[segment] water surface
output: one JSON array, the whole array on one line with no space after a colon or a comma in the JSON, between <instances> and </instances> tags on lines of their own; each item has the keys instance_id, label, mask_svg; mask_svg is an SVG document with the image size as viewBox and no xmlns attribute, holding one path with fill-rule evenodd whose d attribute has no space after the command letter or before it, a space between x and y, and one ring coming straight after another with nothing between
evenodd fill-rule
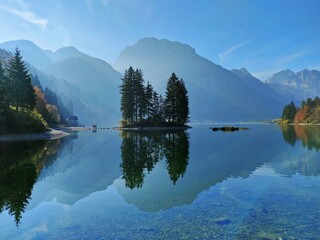
<instances>
[{"instance_id":1,"label":"water surface","mask_svg":"<svg viewBox=\"0 0 320 240\"><path fill-rule=\"evenodd\" d=\"M210 131L209 126L197 126L186 131L156 132L122 132L107 130L96 132L80 132L69 137L58 140L0 144L0 225L0 239L7 239L261 239L317 239L320 233L320 152L320 127L287 126L283 128L273 125L250 125L250 130L230 133Z\"/></svg>"}]
</instances>

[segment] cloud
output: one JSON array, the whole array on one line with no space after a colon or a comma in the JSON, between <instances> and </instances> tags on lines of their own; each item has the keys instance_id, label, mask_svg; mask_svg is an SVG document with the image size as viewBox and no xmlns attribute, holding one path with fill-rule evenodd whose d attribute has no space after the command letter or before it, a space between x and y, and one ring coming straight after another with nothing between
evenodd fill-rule
<instances>
[{"instance_id":1,"label":"cloud","mask_svg":"<svg viewBox=\"0 0 320 240\"><path fill-rule=\"evenodd\" d=\"M279 60L279 64L283 65L294 60L309 54L312 52L309 48L308 50L300 51L284 57Z\"/></svg>"},{"instance_id":2,"label":"cloud","mask_svg":"<svg viewBox=\"0 0 320 240\"><path fill-rule=\"evenodd\" d=\"M248 43L252 41L252 39L249 39L244 42L237 45L233 46L226 50L218 54L219 57L221 62L223 62L233 53L237 50L239 49Z\"/></svg>"},{"instance_id":3,"label":"cloud","mask_svg":"<svg viewBox=\"0 0 320 240\"><path fill-rule=\"evenodd\" d=\"M15 1L10 1L10 5L6 4L3 4L0 6L0 10L10 13L19 17L24 20L37 26L41 28L41 29L45 29L46 28L48 23L48 19L42 18L37 17L35 13L31 11L28 5L22 0L13 0Z\"/></svg>"}]
</instances>

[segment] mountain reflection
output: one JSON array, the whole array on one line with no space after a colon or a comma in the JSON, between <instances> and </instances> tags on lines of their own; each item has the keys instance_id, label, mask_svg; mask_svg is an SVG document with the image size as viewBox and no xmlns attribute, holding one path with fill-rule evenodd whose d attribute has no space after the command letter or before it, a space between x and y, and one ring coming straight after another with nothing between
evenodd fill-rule
<instances>
[{"instance_id":1,"label":"mountain reflection","mask_svg":"<svg viewBox=\"0 0 320 240\"><path fill-rule=\"evenodd\" d=\"M8 209L10 215L14 216L17 227L22 219L22 214L25 210L30 200L33 187L42 169L50 165L57 156L58 149L65 140L56 139L58 140L46 141L36 141L20 142L0 143L0 150L1 153L0 158L0 213Z\"/></svg>"},{"instance_id":2,"label":"mountain reflection","mask_svg":"<svg viewBox=\"0 0 320 240\"><path fill-rule=\"evenodd\" d=\"M123 175L122 177L125 181L125 186L131 189L137 188L141 188L143 184L145 175L145 170L149 173L160 160L165 159L169 176L174 185L183 174L185 174L189 158L189 142L187 133L183 131L157 132L152 131L148 132L149 131L139 132L130 131L121 133L122 140L121 149L122 164L120 166L122 169Z\"/></svg>"}]
</instances>

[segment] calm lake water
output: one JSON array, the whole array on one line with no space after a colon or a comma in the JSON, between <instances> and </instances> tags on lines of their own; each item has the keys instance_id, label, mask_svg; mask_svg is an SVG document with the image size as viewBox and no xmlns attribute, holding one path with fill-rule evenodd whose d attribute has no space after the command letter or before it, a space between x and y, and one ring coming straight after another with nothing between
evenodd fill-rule
<instances>
[{"instance_id":1,"label":"calm lake water","mask_svg":"<svg viewBox=\"0 0 320 240\"><path fill-rule=\"evenodd\" d=\"M250 130L234 132L212 132L208 126L197 126L186 131L170 132L120 132L113 130L102 130L95 133L85 131L60 140L0 144L0 239L211 239L320 239L320 127L298 127L288 126L284 128L274 125L249 125Z\"/></svg>"}]
</instances>

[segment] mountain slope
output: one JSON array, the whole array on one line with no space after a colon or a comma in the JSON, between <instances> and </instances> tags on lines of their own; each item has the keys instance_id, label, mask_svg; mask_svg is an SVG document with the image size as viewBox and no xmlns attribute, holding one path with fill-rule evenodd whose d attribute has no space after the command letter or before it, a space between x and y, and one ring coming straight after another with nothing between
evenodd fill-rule
<instances>
[{"instance_id":1,"label":"mountain slope","mask_svg":"<svg viewBox=\"0 0 320 240\"><path fill-rule=\"evenodd\" d=\"M310 70L306 69L295 73L289 70L285 70L275 74L266 80L265 83L272 88L278 93L291 99L292 100L298 100L300 101L309 97L314 98L315 96L319 96L320 92L320 72L316 70Z\"/></svg>"},{"instance_id":2,"label":"mountain slope","mask_svg":"<svg viewBox=\"0 0 320 240\"><path fill-rule=\"evenodd\" d=\"M0 48L5 49L10 52L14 52L16 47L18 47L22 54L24 60L28 61L30 63L34 66L41 69L46 67L51 64L51 61L46 52L32 42L27 40L16 40L14 41L8 41L0 44Z\"/></svg>"},{"instance_id":3,"label":"mountain slope","mask_svg":"<svg viewBox=\"0 0 320 240\"><path fill-rule=\"evenodd\" d=\"M272 99L267 93L260 94L265 91L270 92L269 88L263 84L258 86L254 84L255 80L249 78L244 80L236 74L213 63L197 54L194 49L187 45L166 40L160 40L153 38L146 38L133 45L126 48L118 57L114 67L118 70L122 72L130 66L137 68L141 68L144 74L146 81L150 81L153 85L163 93L165 88L166 82L172 72L175 72L179 78L183 78L189 93L192 121L203 121L207 120L222 121L257 120L278 117L281 112L282 104L280 99ZM256 89L258 87L262 89L257 93ZM274 93L275 98L279 97Z\"/></svg>"},{"instance_id":4,"label":"mountain slope","mask_svg":"<svg viewBox=\"0 0 320 240\"><path fill-rule=\"evenodd\" d=\"M81 52L73 47L65 47L53 52L49 50L44 50L29 41L21 40L17 41L12 41L0 44L3 48L12 51L17 45L21 51L24 60L31 64L30 68L35 67L31 73L41 75L40 79L45 87L47 86L65 96L73 99L75 114L79 115L79 120L84 123L89 124L95 123L100 124L116 124L120 118L120 102L119 89L121 74L116 71L107 63L99 59L90 56Z\"/></svg>"}]
</instances>

